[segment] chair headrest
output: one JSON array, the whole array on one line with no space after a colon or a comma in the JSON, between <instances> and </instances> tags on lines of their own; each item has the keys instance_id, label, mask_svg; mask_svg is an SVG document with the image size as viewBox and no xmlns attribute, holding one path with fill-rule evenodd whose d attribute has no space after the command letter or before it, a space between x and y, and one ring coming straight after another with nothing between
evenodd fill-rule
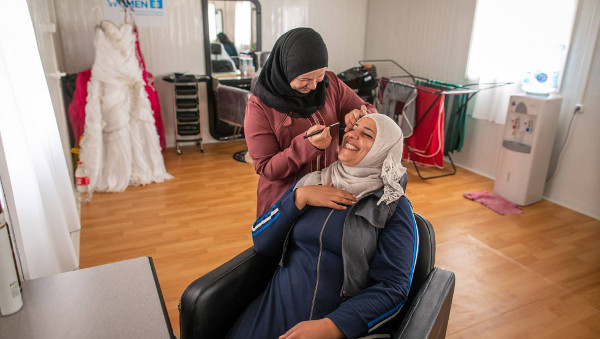
<instances>
[{"instance_id":1,"label":"chair headrest","mask_svg":"<svg viewBox=\"0 0 600 339\"><path fill-rule=\"evenodd\" d=\"M211 54L219 55L222 54L222 45L219 43L212 43L210 44L211 50Z\"/></svg>"}]
</instances>

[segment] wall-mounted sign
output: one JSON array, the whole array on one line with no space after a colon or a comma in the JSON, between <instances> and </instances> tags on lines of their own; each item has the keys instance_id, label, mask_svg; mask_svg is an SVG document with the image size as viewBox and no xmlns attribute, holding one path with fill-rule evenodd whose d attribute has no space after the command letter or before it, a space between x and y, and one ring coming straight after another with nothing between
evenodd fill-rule
<instances>
[{"instance_id":1,"label":"wall-mounted sign","mask_svg":"<svg viewBox=\"0 0 600 339\"><path fill-rule=\"evenodd\" d=\"M131 1L127 1L133 9L135 24L140 27L164 27L168 26L167 10L166 9L165 0L135 0ZM124 22L125 15L124 8L115 0L101 0L102 4L102 9L105 19L109 20L115 23L119 23Z\"/></svg>"}]
</instances>

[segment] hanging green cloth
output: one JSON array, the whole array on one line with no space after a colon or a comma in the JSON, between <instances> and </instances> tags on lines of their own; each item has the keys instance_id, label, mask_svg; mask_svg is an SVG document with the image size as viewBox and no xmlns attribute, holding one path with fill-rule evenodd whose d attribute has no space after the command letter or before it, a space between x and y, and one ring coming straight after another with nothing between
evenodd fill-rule
<instances>
[{"instance_id":1,"label":"hanging green cloth","mask_svg":"<svg viewBox=\"0 0 600 339\"><path fill-rule=\"evenodd\" d=\"M447 155L452 152L461 150L463 146L466 129L467 103L469 98L469 94L458 94L454 95L445 95L444 108L446 116L444 121L445 125L444 130L444 155ZM448 91L461 88L461 85L444 82L430 79L426 80L418 79L415 84L422 86L425 86L441 90Z\"/></svg>"},{"instance_id":2,"label":"hanging green cloth","mask_svg":"<svg viewBox=\"0 0 600 339\"><path fill-rule=\"evenodd\" d=\"M457 95L453 95L453 100L450 118L448 122L447 132L445 135L445 141L444 154L448 156L448 153L461 150L463 146L466 129L467 103L469 96L468 94L459 94Z\"/></svg>"}]
</instances>

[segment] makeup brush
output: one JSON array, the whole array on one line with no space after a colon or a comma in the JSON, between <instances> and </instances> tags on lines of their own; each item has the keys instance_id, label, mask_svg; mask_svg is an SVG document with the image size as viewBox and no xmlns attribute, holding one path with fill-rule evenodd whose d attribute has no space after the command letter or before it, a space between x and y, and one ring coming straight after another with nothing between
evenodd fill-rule
<instances>
[{"instance_id":1,"label":"makeup brush","mask_svg":"<svg viewBox=\"0 0 600 339\"><path fill-rule=\"evenodd\" d=\"M323 129L316 131L311 133L304 136L304 139L308 138L315 135L319 134L325 130ZM337 122L330 125L328 126L331 128L335 127L341 124L338 122Z\"/></svg>"}]
</instances>

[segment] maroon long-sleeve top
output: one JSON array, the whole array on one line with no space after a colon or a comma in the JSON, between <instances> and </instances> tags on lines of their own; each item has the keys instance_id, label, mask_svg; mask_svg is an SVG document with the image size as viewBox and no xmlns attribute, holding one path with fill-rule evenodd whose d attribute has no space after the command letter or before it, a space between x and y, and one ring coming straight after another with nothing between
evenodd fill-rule
<instances>
[{"instance_id":1,"label":"maroon long-sleeve top","mask_svg":"<svg viewBox=\"0 0 600 339\"><path fill-rule=\"evenodd\" d=\"M257 190L257 215L261 215L270 208L292 183L306 174L326 167L337 159L339 148L338 144L340 128L331 128L332 142L323 152L316 149L308 140L303 138L307 129L315 124L328 125L339 121L343 127L345 115L354 109L360 109L361 105L365 105L370 114L377 112L374 106L364 101L350 88L343 83L333 72L327 71L329 82L324 106L308 118L293 118L287 115L291 112L280 112L266 105L257 97L252 95L248 101L245 114L244 129L248 151L255 165L255 171L260 175Z\"/></svg>"}]
</instances>

